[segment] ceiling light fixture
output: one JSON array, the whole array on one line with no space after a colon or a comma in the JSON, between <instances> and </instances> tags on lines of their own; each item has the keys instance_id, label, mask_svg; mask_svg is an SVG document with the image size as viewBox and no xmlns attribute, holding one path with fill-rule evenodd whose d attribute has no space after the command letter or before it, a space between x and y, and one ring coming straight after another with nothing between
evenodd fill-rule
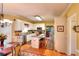
<instances>
[{"instance_id":1,"label":"ceiling light fixture","mask_svg":"<svg viewBox=\"0 0 79 59\"><path fill-rule=\"evenodd\" d=\"M33 16L39 21L42 21L42 19L39 15L35 15L37 16Z\"/></svg>"},{"instance_id":2,"label":"ceiling light fixture","mask_svg":"<svg viewBox=\"0 0 79 59\"><path fill-rule=\"evenodd\" d=\"M0 19L0 27L5 27L13 23L11 22L13 21L7 20L9 19L4 19L3 7L3 3L1 3L1 8Z\"/></svg>"}]
</instances>

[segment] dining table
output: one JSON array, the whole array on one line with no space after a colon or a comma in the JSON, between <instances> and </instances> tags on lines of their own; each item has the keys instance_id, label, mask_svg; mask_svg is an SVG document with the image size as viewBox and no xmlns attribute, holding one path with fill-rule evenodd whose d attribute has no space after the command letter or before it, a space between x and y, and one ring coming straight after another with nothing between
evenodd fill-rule
<instances>
[{"instance_id":1,"label":"dining table","mask_svg":"<svg viewBox=\"0 0 79 59\"><path fill-rule=\"evenodd\" d=\"M11 51L11 47L9 47L5 48L4 46L0 46L0 56L4 56L8 55Z\"/></svg>"},{"instance_id":2,"label":"dining table","mask_svg":"<svg viewBox=\"0 0 79 59\"><path fill-rule=\"evenodd\" d=\"M15 46L19 43L15 42L11 42L6 45L9 47L1 46L0 47L0 56L6 56L11 53L14 47L17 47Z\"/></svg>"}]
</instances>

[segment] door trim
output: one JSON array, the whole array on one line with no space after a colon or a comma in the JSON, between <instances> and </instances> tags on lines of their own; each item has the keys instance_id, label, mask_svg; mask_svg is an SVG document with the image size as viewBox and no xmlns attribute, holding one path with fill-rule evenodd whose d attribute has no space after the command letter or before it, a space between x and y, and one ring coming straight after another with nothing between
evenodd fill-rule
<instances>
[{"instance_id":1,"label":"door trim","mask_svg":"<svg viewBox=\"0 0 79 59\"><path fill-rule=\"evenodd\" d=\"M67 44L69 44L67 45L67 53L69 55L73 54L71 53L71 37L70 38L68 38L69 36L68 35L71 35L71 34L67 34ZM73 19L70 19L70 18L74 17L75 15L76 19L77 19L77 13L74 13L74 14L68 17L68 19L67 19L67 26L68 26L68 23L72 23L69 21ZM68 27L67 27L67 33L71 31L71 29L69 29L69 31L68 31ZM75 44L76 45L76 50L75 53L76 53L77 50L77 44ZM77 43L77 41L76 42ZM70 20L69 19L70 19ZM76 20L77 21L77 20Z\"/></svg>"}]
</instances>

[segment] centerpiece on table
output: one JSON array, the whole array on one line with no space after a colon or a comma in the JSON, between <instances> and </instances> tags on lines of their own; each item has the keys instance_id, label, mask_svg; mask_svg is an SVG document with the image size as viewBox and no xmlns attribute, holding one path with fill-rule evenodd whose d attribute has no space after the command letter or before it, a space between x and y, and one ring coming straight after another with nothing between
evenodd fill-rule
<instances>
[{"instance_id":1,"label":"centerpiece on table","mask_svg":"<svg viewBox=\"0 0 79 59\"><path fill-rule=\"evenodd\" d=\"M6 39L6 35L2 34L0 34L0 41L2 41Z\"/></svg>"},{"instance_id":2,"label":"centerpiece on table","mask_svg":"<svg viewBox=\"0 0 79 59\"><path fill-rule=\"evenodd\" d=\"M5 45L3 44L5 39L8 37L7 36L3 34L0 34L0 40L1 44L0 45L3 46Z\"/></svg>"}]
</instances>

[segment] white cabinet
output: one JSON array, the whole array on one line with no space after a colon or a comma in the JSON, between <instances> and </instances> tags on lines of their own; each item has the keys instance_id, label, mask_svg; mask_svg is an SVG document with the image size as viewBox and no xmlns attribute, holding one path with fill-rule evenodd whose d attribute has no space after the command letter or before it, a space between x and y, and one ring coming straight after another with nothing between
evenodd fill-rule
<instances>
[{"instance_id":1,"label":"white cabinet","mask_svg":"<svg viewBox=\"0 0 79 59\"><path fill-rule=\"evenodd\" d=\"M32 30L33 28L33 24L29 22L22 21L18 19L17 19L15 23L16 28L14 29L17 30L24 30L24 28L27 28L28 30ZM28 29L24 24L29 24L29 25Z\"/></svg>"},{"instance_id":2,"label":"white cabinet","mask_svg":"<svg viewBox=\"0 0 79 59\"><path fill-rule=\"evenodd\" d=\"M20 20L16 20L15 25L16 29L15 27L15 30L22 30L23 24Z\"/></svg>"}]
</instances>

